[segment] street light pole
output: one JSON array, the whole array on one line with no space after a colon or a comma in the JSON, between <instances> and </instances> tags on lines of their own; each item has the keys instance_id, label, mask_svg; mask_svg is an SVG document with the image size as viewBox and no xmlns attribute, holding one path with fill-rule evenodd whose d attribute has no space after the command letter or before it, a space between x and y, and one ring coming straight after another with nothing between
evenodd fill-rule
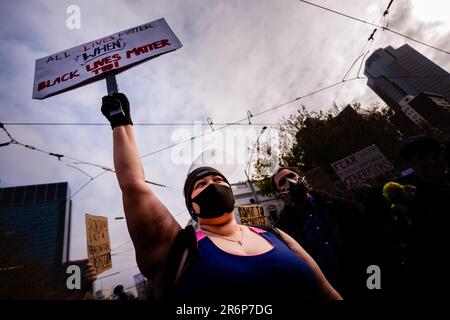
<instances>
[{"instance_id":1,"label":"street light pole","mask_svg":"<svg viewBox=\"0 0 450 320\"><path fill-rule=\"evenodd\" d=\"M260 204L257 194L251 181L249 176L250 174L251 166L251 162L254 151L256 146L259 142L259 140L261 136L267 128L268 127L264 126L259 134L251 152L250 157L245 169L244 170L247 180L247 182L249 185L256 203ZM248 173L247 171L248 169Z\"/></svg>"}]
</instances>

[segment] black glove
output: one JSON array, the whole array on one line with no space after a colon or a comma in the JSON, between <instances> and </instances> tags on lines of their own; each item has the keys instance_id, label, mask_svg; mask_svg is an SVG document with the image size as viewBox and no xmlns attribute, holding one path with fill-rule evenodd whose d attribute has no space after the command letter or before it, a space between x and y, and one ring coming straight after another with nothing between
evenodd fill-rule
<instances>
[{"instance_id":1,"label":"black glove","mask_svg":"<svg viewBox=\"0 0 450 320\"><path fill-rule=\"evenodd\" d=\"M104 96L102 99L102 103L101 110L104 116L108 119L111 124L112 129L118 126L126 125L130 124L133 125L130 114L130 107L129 102L125 94L121 93L113 93L113 96Z\"/></svg>"}]
</instances>

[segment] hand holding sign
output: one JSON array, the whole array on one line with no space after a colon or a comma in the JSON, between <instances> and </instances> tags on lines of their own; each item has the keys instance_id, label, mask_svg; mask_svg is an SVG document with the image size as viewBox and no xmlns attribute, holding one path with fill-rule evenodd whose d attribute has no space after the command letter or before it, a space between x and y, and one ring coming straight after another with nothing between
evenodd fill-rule
<instances>
[{"instance_id":1,"label":"hand holding sign","mask_svg":"<svg viewBox=\"0 0 450 320\"><path fill-rule=\"evenodd\" d=\"M88 262L88 259L83 259L79 260L72 260L67 262L66 265L69 266L74 265L78 265L82 271L81 276L81 286L80 290L83 292L87 292L91 290L92 289L92 285L97 278L97 272L95 268L92 263Z\"/></svg>"},{"instance_id":2,"label":"hand holding sign","mask_svg":"<svg viewBox=\"0 0 450 320\"><path fill-rule=\"evenodd\" d=\"M104 96L102 99L102 103L101 110L103 114L108 120L111 124L112 129L118 126L127 125L129 124L134 125L131 119L130 110L130 105L128 100L124 93L113 93L112 96Z\"/></svg>"}]
</instances>

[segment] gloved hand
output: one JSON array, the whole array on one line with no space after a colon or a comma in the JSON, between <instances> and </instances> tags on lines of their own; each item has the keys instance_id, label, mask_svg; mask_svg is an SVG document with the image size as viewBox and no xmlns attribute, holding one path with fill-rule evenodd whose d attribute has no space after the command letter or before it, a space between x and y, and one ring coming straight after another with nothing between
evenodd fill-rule
<instances>
[{"instance_id":1,"label":"gloved hand","mask_svg":"<svg viewBox=\"0 0 450 320\"><path fill-rule=\"evenodd\" d=\"M133 125L130 114L130 107L129 102L125 94L121 93L113 93L113 96L104 96L102 99L102 103L101 110L103 114L108 120L111 124L112 129L118 126L126 125L130 124Z\"/></svg>"}]
</instances>

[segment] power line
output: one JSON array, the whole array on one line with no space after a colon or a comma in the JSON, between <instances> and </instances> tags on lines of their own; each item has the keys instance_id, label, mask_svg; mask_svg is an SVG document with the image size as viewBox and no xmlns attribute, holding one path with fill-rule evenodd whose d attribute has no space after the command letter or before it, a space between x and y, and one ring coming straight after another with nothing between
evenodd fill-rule
<instances>
[{"instance_id":1,"label":"power line","mask_svg":"<svg viewBox=\"0 0 450 320\"><path fill-rule=\"evenodd\" d=\"M98 174L90 179L76 191L66 200L68 201L70 200L83 189L91 182L97 178L108 172L109 171L103 171Z\"/></svg>"},{"instance_id":2,"label":"power line","mask_svg":"<svg viewBox=\"0 0 450 320\"><path fill-rule=\"evenodd\" d=\"M111 249L111 251L115 250L133 241L131 240L127 240L127 241L119 245L114 248Z\"/></svg>"},{"instance_id":3,"label":"power line","mask_svg":"<svg viewBox=\"0 0 450 320\"><path fill-rule=\"evenodd\" d=\"M92 123L76 122L72 123L48 122L4 122L1 124L11 126L111 126L107 123ZM433 79L450 78L450 74L442 75L384 75L385 78L390 79ZM286 126L286 124L274 123L241 123L244 119L233 122L214 123L215 126L265 126ZM188 123L174 123L155 122L151 123L134 123L133 126L191 126L195 125L208 126L212 125L209 123L194 123L196 122ZM365 46L357 58L346 73L342 81L337 84L339 84L354 80L374 78L370 76L364 77L359 76L359 71L357 77L350 79L346 79L346 77L349 73L352 66L353 67L362 55L363 57L362 62L368 51L364 55L363 53ZM328 89L328 87L323 88L317 91L322 91ZM98 165L94 165L101 168L105 168L104 166ZM83 163L92 165L92 163L85 162ZM286 104L292 103L293 101L289 102L286 102ZM10 144L8 142L4 145ZM246 117L245 120L248 120ZM302 98L307 96L303 96Z\"/></svg>"},{"instance_id":4,"label":"power line","mask_svg":"<svg viewBox=\"0 0 450 320\"><path fill-rule=\"evenodd\" d=\"M81 123L83 122L75 123L68 123L46 122L3 122L4 125L13 126L20 126L24 125L33 126L110 126L110 124L100 123ZM195 125L210 126L210 123L134 123L133 126L190 126ZM274 125L281 125L274 123L241 123L233 125L248 126L253 126ZM214 125L225 125L230 123L214 123Z\"/></svg>"},{"instance_id":5,"label":"power line","mask_svg":"<svg viewBox=\"0 0 450 320\"><path fill-rule=\"evenodd\" d=\"M227 123L227 124L215 129L190 138L167 146L145 154L140 157L145 158L149 156L153 155L180 145L194 140L205 136L233 125L239 123L243 121L247 121L249 119L246 117L231 123ZM268 112L287 105L304 98L315 94L335 86L340 84L344 81L340 81L338 82L307 94L293 99L275 106L265 110L257 113L252 116L255 117ZM354 79L350 79L347 81L356 80Z\"/></svg>"},{"instance_id":6,"label":"power line","mask_svg":"<svg viewBox=\"0 0 450 320\"><path fill-rule=\"evenodd\" d=\"M283 103L277 106L272 107L266 110L257 113L253 116L258 116L265 113L269 112L282 107L293 102L303 99L321 92L336 86L342 83L342 82L346 82L363 79L365 78L352 78L350 79L342 80L333 84L329 85L317 90L311 92L302 96L300 96L296 98L285 103Z\"/></svg>"},{"instance_id":7,"label":"power line","mask_svg":"<svg viewBox=\"0 0 450 320\"><path fill-rule=\"evenodd\" d=\"M68 201L69 201L77 194L83 189L91 182L102 175L106 173L108 171L102 171L97 175L93 177L92 177L76 191L65 200ZM46 220L48 218L54 213L50 211L50 212L39 220L32 228L35 229L41 226Z\"/></svg>"},{"instance_id":8,"label":"power line","mask_svg":"<svg viewBox=\"0 0 450 320\"><path fill-rule=\"evenodd\" d=\"M297 97L288 101L259 112L254 114L253 117L256 117L279 108L283 107L292 103L321 92L336 86L342 83L350 81L366 79L362 77L358 77L340 81L308 93L302 96ZM12 138L12 137L8 131L1 122L0 124L0 128L3 129L8 136L11 140L10 143L17 144L32 150L41 152L56 157L60 160L65 156L61 154L57 154L45 151L32 146L23 144ZM114 170L100 165L84 161L70 157L66 157L66 158L77 161L73 164L86 164L100 168L105 171L92 178L76 191L77 193L87 186L91 181L100 176L108 171L115 172ZM195 136L177 143L172 144L163 148L159 149L141 156L141 158L147 157L182 144L204 136L211 133L216 132L212 130L197 136ZM215 130L217 131L224 129L232 125L248 120L246 116L245 118L239 120L232 123L229 123ZM146 180L146 182L156 185L164 187L169 188L169 187L163 185L150 182ZM47 217L43 217L45 218L37 224L40 225ZM172 188L171 189L177 190L178 189ZM72 199L75 194L71 196Z\"/></svg>"},{"instance_id":9,"label":"power line","mask_svg":"<svg viewBox=\"0 0 450 320\"><path fill-rule=\"evenodd\" d=\"M112 169L96 164L65 156L61 154L51 153L28 145L22 144L13 139L9 133L1 123L1 127L12 141L6 143L2 143L0 146L5 146L11 144L17 144L29 149L45 153L49 155L57 157L59 161L63 157L77 161L80 163L98 167L105 171L116 172ZM449 54L447 51L429 45L390 29L386 27L380 26L352 16L303 0L299 0L299 1L331 12L363 23L387 30L422 44ZM339 82L330 85L312 92L308 94L291 100L255 114L254 116L258 116L289 104L312 95L349 81L364 79L358 75L358 77L350 79L344 79ZM146 154L140 157L144 158L174 147L183 143L188 142L211 133L212 132L207 132L199 136L195 136L180 142L173 144ZM109 125L104 123L25 123L11 123L8 125ZM232 123L227 123L218 129L219 130L235 125L245 125L239 122L249 119L247 117ZM191 125L193 124L181 123L146 123L142 124L136 124L139 125ZM167 186L149 181L146 180L147 183L168 188ZM413 78L410 76L390 76L389 78L399 77L406 78ZM391 0L384 14L387 14L392 1ZM210 123L201 125L211 125ZM373 37L373 33L369 39ZM441 77L449 77L444 75ZM430 76L422 76L426 78ZM256 124L260 126L264 124ZM178 189L172 188L170 188L176 190Z\"/></svg>"},{"instance_id":10,"label":"power line","mask_svg":"<svg viewBox=\"0 0 450 320\"><path fill-rule=\"evenodd\" d=\"M378 28L375 28L370 35L366 41L363 48L362 49L358 56L353 62L348 69L343 78L343 80L345 80L348 74L349 74L353 67L361 57L362 57L359 68L358 67L357 77L359 77L360 72L361 68L366 56L367 56L371 49L374 41L374 36ZM379 25L383 19L384 18L388 19L387 18L388 12L389 14L389 9L392 4L393 0L390 0L390 1L382 16L380 18L377 24ZM345 83L343 84L342 84L337 93L334 99L336 105L336 101L340 94L343 88L345 87L346 83ZM370 44L368 50L364 53L365 50L368 44ZM387 23L386 21L386 25L387 27Z\"/></svg>"},{"instance_id":11,"label":"power line","mask_svg":"<svg viewBox=\"0 0 450 320\"><path fill-rule=\"evenodd\" d=\"M285 106L305 98L326 90L336 86L344 82L358 80L367 78L359 77L358 78L354 78L340 81L316 90L288 101L262 111L254 114L253 117L259 116L263 114ZM161 152L172 148L177 146L194 140L205 136L233 125L239 123L243 121L248 121L247 117L244 118L215 129L211 131L206 132L200 135L191 137L191 138L175 143L148 153L141 156L141 159Z\"/></svg>"},{"instance_id":12,"label":"power line","mask_svg":"<svg viewBox=\"0 0 450 320\"><path fill-rule=\"evenodd\" d=\"M128 240L121 244L111 249L111 251L117 250L119 248L129 243L133 243L132 242L131 238L130 240ZM172 215L172 216L177 217L181 214L188 211L186 210L188 209L184 208L183 209Z\"/></svg>"},{"instance_id":13,"label":"power line","mask_svg":"<svg viewBox=\"0 0 450 320\"><path fill-rule=\"evenodd\" d=\"M131 248L126 250L125 250L115 253L111 253L111 256L114 256L130 252L134 250L134 247Z\"/></svg>"},{"instance_id":14,"label":"power line","mask_svg":"<svg viewBox=\"0 0 450 320\"><path fill-rule=\"evenodd\" d=\"M253 117L256 117L279 108L283 107L292 103L334 87L339 85L343 83L358 80L366 80L370 78L373 79L375 78L371 76L366 77L362 77L358 76L358 77L342 80L311 92L275 106L254 114ZM215 129L215 131L209 131L197 136L194 136L190 138L167 146L148 153L141 156L141 159L161 152L172 148L177 146L194 140L205 136L215 132L226 128L239 123L243 121L247 121L249 119L246 117L231 123L228 123L221 127ZM389 79L392 78L413 78L410 76L384 76ZM433 78L440 77L446 78L450 78L450 75L443 75L441 76L432 76ZM421 76L419 77L413 77L416 78L425 78L428 76Z\"/></svg>"},{"instance_id":15,"label":"power line","mask_svg":"<svg viewBox=\"0 0 450 320\"><path fill-rule=\"evenodd\" d=\"M139 268L137 265L134 265L134 266L124 269L108 274L103 276L96 279L96 281L101 280L108 277L117 275L124 272L132 269Z\"/></svg>"},{"instance_id":16,"label":"power line","mask_svg":"<svg viewBox=\"0 0 450 320\"><path fill-rule=\"evenodd\" d=\"M101 165L85 161L75 158L56 153L51 152L29 145L21 143L13 138L9 131L5 128L3 123L0 123L0 127L6 134L11 140L7 144L13 144L21 146L28 149L46 154L50 156L54 156L60 160L64 158L68 159L73 160L72 164L84 164L100 168L105 172L103 173L110 172L115 172L115 170L111 168ZM154 182L147 180L145 180L146 183L165 188L172 189L179 191L178 189ZM89 182L96 178L92 178L89 174L78 168L75 168L80 171L84 174L89 176L91 179ZM74 168L74 166L70 165L63 161L67 166ZM97 178L100 174L96 176Z\"/></svg>"},{"instance_id":17,"label":"power line","mask_svg":"<svg viewBox=\"0 0 450 320\"><path fill-rule=\"evenodd\" d=\"M345 17L363 23L379 28L381 28L388 31L408 39L415 42L436 50L443 52L447 54L450 54L450 52L449 52L445 50L431 45L424 42L403 34L397 31L393 30L386 26L381 26L355 17L323 6L307 1L303 0L299 0L299 1L316 7L325 10Z\"/></svg>"},{"instance_id":18,"label":"power line","mask_svg":"<svg viewBox=\"0 0 450 320\"><path fill-rule=\"evenodd\" d=\"M82 161L78 159L70 157L65 156L61 154L54 153L43 150L30 145L23 144L14 139L7 129L5 128L3 123L0 123L0 128L4 131L11 141L6 144L15 144L26 148L35 151L47 154L48 155L56 157L66 165L72 168L76 169L85 175L89 176L89 180L67 198L66 201L70 200L93 181L108 172L115 172L115 170L103 166L88 162ZM73 160L77 162L72 162L72 164L85 164L101 168L102 172L93 177L88 174L84 171L77 167L73 165L69 164L65 161L60 159L65 158ZM37 222L33 228L37 228L43 224L52 214L52 212L49 212ZM154 185L175 190L180 191L180 190L157 183L146 180L144 182Z\"/></svg>"}]
</instances>

